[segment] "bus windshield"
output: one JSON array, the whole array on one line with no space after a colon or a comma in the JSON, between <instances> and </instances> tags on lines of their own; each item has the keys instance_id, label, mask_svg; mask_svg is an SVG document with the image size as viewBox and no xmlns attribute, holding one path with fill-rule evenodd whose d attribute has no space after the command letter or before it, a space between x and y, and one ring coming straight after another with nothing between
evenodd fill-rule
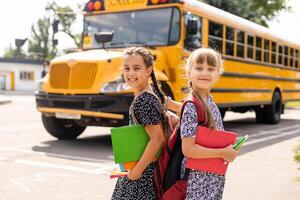
<instances>
[{"instance_id":1,"label":"bus windshield","mask_svg":"<svg viewBox=\"0 0 300 200\"><path fill-rule=\"evenodd\" d=\"M112 41L105 44L105 47L118 47L135 46L133 45L157 46L170 45L178 42L180 34L180 14L178 8L165 8L159 9L146 10L104 14L98 15L91 15L85 16L84 23L84 29L83 36L86 38L90 38L87 43L84 38L83 49L92 48L101 48L103 44L97 44L94 35L95 33L113 31L114 33Z\"/></svg>"}]
</instances>

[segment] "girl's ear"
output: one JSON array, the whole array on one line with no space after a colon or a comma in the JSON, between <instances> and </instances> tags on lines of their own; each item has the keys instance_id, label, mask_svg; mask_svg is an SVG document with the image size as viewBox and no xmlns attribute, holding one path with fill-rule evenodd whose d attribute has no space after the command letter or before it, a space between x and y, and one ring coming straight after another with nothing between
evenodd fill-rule
<instances>
[{"instance_id":1,"label":"girl's ear","mask_svg":"<svg viewBox=\"0 0 300 200\"><path fill-rule=\"evenodd\" d=\"M191 70L188 70L187 73L187 78L191 80Z\"/></svg>"},{"instance_id":2,"label":"girl's ear","mask_svg":"<svg viewBox=\"0 0 300 200\"><path fill-rule=\"evenodd\" d=\"M149 78L151 74L153 70L154 70L152 66L147 68L147 74Z\"/></svg>"}]
</instances>

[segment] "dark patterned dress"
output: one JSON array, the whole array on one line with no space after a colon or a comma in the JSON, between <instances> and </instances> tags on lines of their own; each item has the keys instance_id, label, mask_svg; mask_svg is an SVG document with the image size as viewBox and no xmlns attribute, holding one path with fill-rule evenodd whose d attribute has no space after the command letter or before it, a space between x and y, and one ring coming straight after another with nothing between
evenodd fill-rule
<instances>
[{"instance_id":1,"label":"dark patterned dress","mask_svg":"<svg viewBox=\"0 0 300 200\"><path fill-rule=\"evenodd\" d=\"M202 171L190 170L188 178L188 182L186 200L221 200L223 193L225 181L225 176L207 172ZM181 123L181 137L196 137L196 129L198 125L196 107L193 103L189 102L185 106L182 116ZM223 126L222 119L219 109L213 101L210 95L207 100L207 103L213 115L217 130L224 130ZM186 162L186 158L183 159L181 172L182 176L184 173Z\"/></svg>"},{"instance_id":2,"label":"dark patterned dress","mask_svg":"<svg viewBox=\"0 0 300 200\"><path fill-rule=\"evenodd\" d=\"M133 181L126 177L122 177L118 178L114 191L112 195L112 200L155 200L157 199L155 190L156 191L154 183L154 171L156 162L152 162L144 171L140 179ZM139 124L146 125L155 125L162 124L164 118L163 111L161 104L159 101L159 99L152 94L148 92L144 92L136 97L132 106L133 111L136 118ZM130 114L130 124L133 124L133 119Z\"/></svg>"}]
</instances>

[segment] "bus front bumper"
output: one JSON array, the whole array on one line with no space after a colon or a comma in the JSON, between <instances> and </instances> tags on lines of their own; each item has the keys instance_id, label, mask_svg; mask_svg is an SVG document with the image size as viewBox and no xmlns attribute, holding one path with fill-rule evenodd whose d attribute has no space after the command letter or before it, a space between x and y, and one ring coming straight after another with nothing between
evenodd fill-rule
<instances>
[{"instance_id":1,"label":"bus front bumper","mask_svg":"<svg viewBox=\"0 0 300 200\"><path fill-rule=\"evenodd\" d=\"M133 98L132 94L107 95L103 94L95 95L68 95L56 94L40 93L36 93L36 102L37 108L40 112L54 115L56 113L74 114L79 115L86 117L93 117L99 119L104 119L117 121L117 125L123 125L128 124L128 110Z\"/></svg>"}]
</instances>

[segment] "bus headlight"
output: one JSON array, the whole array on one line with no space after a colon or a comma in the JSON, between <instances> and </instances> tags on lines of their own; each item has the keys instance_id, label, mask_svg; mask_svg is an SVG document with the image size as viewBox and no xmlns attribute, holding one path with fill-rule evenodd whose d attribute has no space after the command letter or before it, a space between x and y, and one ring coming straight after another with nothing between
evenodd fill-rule
<instances>
[{"instance_id":1,"label":"bus headlight","mask_svg":"<svg viewBox=\"0 0 300 200\"><path fill-rule=\"evenodd\" d=\"M37 85L36 91L39 92L43 92L44 91L43 86L44 86L44 82L43 81L39 81L38 80Z\"/></svg>"},{"instance_id":2,"label":"bus headlight","mask_svg":"<svg viewBox=\"0 0 300 200\"><path fill-rule=\"evenodd\" d=\"M123 82L108 82L106 83L105 83L103 87L102 87L100 91L101 93L114 92L118 92L123 91L131 89L130 88L127 83Z\"/></svg>"}]
</instances>

